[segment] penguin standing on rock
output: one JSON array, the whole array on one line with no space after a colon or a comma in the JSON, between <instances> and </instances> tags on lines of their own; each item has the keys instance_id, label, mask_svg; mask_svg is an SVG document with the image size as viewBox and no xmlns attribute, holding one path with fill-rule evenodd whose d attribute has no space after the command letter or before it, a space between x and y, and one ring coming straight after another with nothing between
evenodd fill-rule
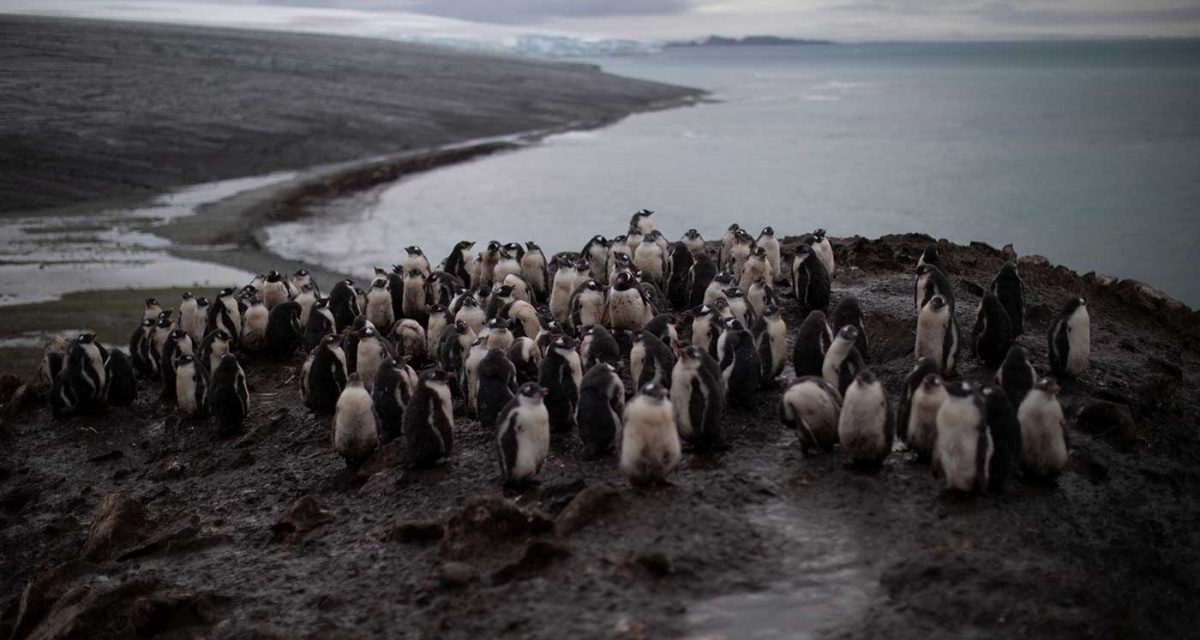
<instances>
[{"instance_id":1,"label":"penguin standing on rock","mask_svg":"<svg viewBox=\"0 0 1200 640\"><path fill-rule=\"evenodd\" d=\"M518 391L515 366L508 358L505 350L500 348L490 348L478 367L477 373L476 400L477 414L481 427L489 431L495 428L497 417Z\"/></svg>"},{"instance_id":2,"label":"penguin standing on rock","mask_svg":"<svg viewBox=\"0 0 1200 640\"><path fill-rule=\"evenodd\" d=\"M817 229L810 235L810 243L813 251L820 260L830 278L832 278L835 271L835 259L832 245L826 234L826 229Z\"/></svg>"},{"instance_id":3,"label":"penguin standing on rock","mask_svg":"<svg viewBox=\"0 0 1200 640\"><path fill-rule=\"evenodd\" d=\"M815 376L805 376L797 380L788 388L780 399L779 414L782 423L797 432L802 452L806 455L818 451L830 452L838 442L838 426L842 403L841 394L823 379Z\"/></svg>"},{"instance_id":4,"label":"penguin standing on rock","mask_svg":"<svg viewBox=\"0 0 1200 640\"><path fill-rule=\"evenodd\" d=\"M245 374L235 356L227 352L221 359L219 365L213 372L207 392L207 408L210 415L216 417L219 435L225 435L241 428L249 410L249 394Z\"/></svg>"},{"instance_id":5,"label":"penguin standing on rock","mask_svg":"<svg viewBox=\"0 0 1200 640\"><path fill-rule=\"evenodd\" d=\"M183 416L192 417L202 415L206 408L205 400L207 381L207 372L191 354L183 353L175 357L174 370L174 391L178 410Z\"/></svg>"},{"instance_id":6,"label":"penguin standing on rock","mask_svg":"<svg viewBox=\"0 0 1200 640\"><path fill-rule=\"evenodd\" d=\"M990 460L993 453L990 433L986 421L987 414L984 400L976 388L968 382L951 383L947 391L948 395L938 411L936 421L936 439L933 469L935 475L944 477L946 489L970 493L982 493L987 489Z\"/></svg>"},{"instance_id":7,"label":"penguin standing on rock","mask_svg":"<svg viewBox=\"0 0 1200 640\"><path fill-rule=\"evenodd\" d=\"M591 367L582 379L576 411L576 420L580 438L587 456L592 457L603 455L611 450L617 437L621 434L622 420L625 404L625 389L617 370L612 364L601 362Z\"/></svg>"},{"instance_id":8,"label":"penguin standing on rock","mask_svg":"<svg viewBox=\"0 0 1200 640\"><path fill-rule=\"evenodd\" d=\"M526 383L510 401L501 410L497 419L497 448L502 477L506 484L522 484L533 478L543 465L548 455L550 443L550 432L548 411L544 403L545 391L533 383Z\"/></svg>"},{"instance_id":9,"label":"penguin standing on rock","mask_svg":"<svg viewBox=\"0 0 1200 640\"><path fill-rule=\"evenodd\" d=\"M1019 407L1027 394L1033 387L1038 378L1036 371L1029 361L1026 351L1022 347L1014 345L1009 350L1003 363L997 372L995 381L1003 390L1014 407Z\"/></svg>"},{"instance_id":10,"label":"penguin standing on rock","mask_svg":"<svg viewBox=\"0 0 1200 640\"><path fill-rule=\"evenodd\" d=\"M1014 335L1008 314L996 295L989 292L984 295L979 306L972 332L973 343L976 355L987 367L995 369L1001 365L1013 343Z\"/></svg>"},{"instance_id":11,"label":"penguin standing on rock","mask_svg":"<svg viewBox=\"0 0 1200 640\"><path fill-rule=\"evenodd\" d=\"M941 267L941 263L936 242L926 246L919 257L916 265L918 268L927 264L939 267Z\"/></svg>"},{"instance_id":12,"label":"penguin standing on rock","mask_svg":"<svg viewBox=\"0 0 1200 640\"><path fill-rule=\"evenodd\" d=\"M311 410L317 413L332 413L335 409L337 400L348 381L348 374L346 356L341 345L341 337L334 335L330 335L325 337L319 345L313 349L301 370L301 392L304 403Z\"/></svg>"},{"instance_id":13,"label":"penguin standing on rock","mask_svg":"<svg viewBox=\"0 0 1200 640\"><path fill-rule=\"evenodd\" d=\"M449 385L452 375L439 369L427 369L420 374L418 385L404 413L404 432L406 443L406 458L409 465L416 467L429 467L451 454L453 447L453 406Z\"/></svg>"},{"instance_id":14,"label":"penguin standing on rock","mask_svg":"<svg viewBox=\"0 0 1200 640\"><path fill-rule=\"evenodd\" d=\"M1025 475L1034 479L1051 480L1057 477L1068 464L1068 439L1063 411L1058 398L1060 389L1054 378L1043 378L1038 380L1018 408L1018 418L1021 434L1021 460Z\"/></svg>"},{"instance_id":15,"label":"penguin standing on rock","mask_svg":"<svg viewBox=\"0 0 1200 640\"><path fill-rule=\"evenodd\" d=\"M1052 325L1048 335L1050 367L1055 375L1067 377L1078 376L1085 372L1089 363L1091 346L1090 341L1090 318L1084 297L1076 297L1067 301L1058 317Z\"/></svg>"},{"instance_id":16,"label":"penguin standing on rock","mask_svg":"<svg viewBox=\"0 0 1200 640\"><path fill-rule=\"evenodd\" d=\"M949 279L941 269L932 264L923 264L916 269L916 278L914 288L914 302L918 315L933 297L940 296L953 308L955 300L953 290Z\"/></svg>"},{"instance_id":17,"label":"penguin standing on rock","mask_svg":"<svg viewBox=\"0 0 1200 640\"><path fill-rule=\"evenodd\" d=\"M828 307L830 299L831 285L829 273L820 259L814 252L812 247L803 244L797 247L792 268L792 279L793 293L802 313L807 313L813 310L823 310Z\"/></svg>"},{"instance_id":18,"label":"penguin standing on rock","mask_svg":"<svg viewBox=\"0 0 1200 640\"><path fill-rule=\"evenodd\" d=\"M582 381L582 365L579 355L575 350L575 341L566 335L557 337L544 356L539 371L538 384L548 392L545 401L549 414L551 428L555 431L563 431L573 426L575 409L578 401L578 391Z\"/></svg>"},{"instance_id":19,"label":"penguin standing on rock","mask_svg":"<svg viewBox=\"0 0 1200 640\"><path fill-rule=\"evenodd\" d=\"M891 451L894 439L894 423L887 396L881 381L869 370L863 370L856 376L844 395L838 426L839 441L849 451L854 466L867 467L879 467Z\"/></svg>"},{"instance_id":20,"label":"penguin standing on rock","mask_svg":"<svg viewBox=\"0 0 1200 640\"><path fill-rule=\"evenodd\" d=\"M825 314L819 310L809 312L797 333L793 346L792 359L793 368L797 378L809 376L822 376L823 365L826 352L832 343L833 339L827 323Z\"/></svg>"},{"instance_id":21,"label":"penguin standing on rock","mask_svg":"<svg viewBox=\"0 0 1200 640\"><path fill-rule=\"evenodd\" d=\"M990 285L990 292L996 296L1007 313L1014 337L1023 334L1024 322L1024 286L1015 263L1010 261L1004 264Z\"/></svg>"},{"instance_id":22,"label":"penguin standing on rock","mask_svg":"<svg viewBox=\"0 0 1200 640\"><path fill-rule=\"evenodd\" d=\"M821 369L821 374L824 380L844 395L846 390L859 373L865 369L865 364L855 345L857 338L857 329L852 326L846 326L841 328L825 353Z\"/></svg>"},{"instance_id":23,"label":"penguin standing on rock","mask_svg":"<svg viewBox=\"0 0 1200 640\"><path fill-rule=\"evenodd\" d=\"M761 385L762 367L752 335L735 318L725 322L725 330L718 340L718 351L721 356L719 362L721 371L731 403L745 407L752 406L755 392Z\"/></svg>"},{"instance_id":24,"label":"penguin standing on rock","mask_svg":"<svg viewBox=\"0 0 1200 640\"><path fill-rule=\"evenodd\" d=\"M349 467L356 467L368 458L380 444L379 425L371 394L364 388L357 374L351 374L347 386L342 392L337 400L333 423L333 435L332 442L334 450L344 458Z\"/></svg>"},{"instance_id":25,"label":"penguin standing on rock","mask_svg":"<svg viewBox=\"0 0 1200 640\"><path fill-rule=\"evenodd\" d=\"M940 409L949 397L946 386L941 378L935 373L928 373L913 390L905 416L904 430L907 447L916 453L918 462L929 462L935 451L939 431L937 422Z\"/></svg>"},{"instance_id":26,"label":"penguin standing on rock","mask_svg":"<svg viewBox=\"0 0 1200 640\"><path fill-rule=\"evenodd\" d=\"M653 334L640 330L631 333L632 347L630 351L630 362L631 378L636 387L640 388L651 382L655 382L667 388L671 388L671 373L675 363L675 359L673 351Z\"/></svg>"},{"instance_id":27,"label":"penguin standing on rock","mask_svg":"<svg viewBox=\"0 0 1200 640\"><path fill-rule=\"evenodd\" d=\"M955 374L960 347L959 340L959 331L952 304L939 294L932 297L921 310L918 320L914 351L916 357L927 357L938 364L939 372L945 376L951 376Z\"/></svg>"},{"instance_id":28,"label":"penguin standing on rock","mask_svg":"<svg viewBox=\"0 0 1200 640\"><path fill-rule=\"evenodd\" d=\"M666 391L662 386L652 383L647 385L626 405L620 459L620 470L635 486L663 482L683 457L672 404L667 397Z\"/></svg>"}]
</instances>

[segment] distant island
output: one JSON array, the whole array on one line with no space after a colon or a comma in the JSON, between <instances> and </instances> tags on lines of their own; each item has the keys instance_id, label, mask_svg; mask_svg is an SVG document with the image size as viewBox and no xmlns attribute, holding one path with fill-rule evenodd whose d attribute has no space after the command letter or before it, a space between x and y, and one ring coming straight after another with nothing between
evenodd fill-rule
<instances>
[{"instance_id":1,"label":"distant island","mask_svg":"<svg viewBox=\"0 0 1200 640\"><path fill-rule=\"evenodd\" d=\"M670 42L665 45L669 47L698 47L721 46L768 46L791 45L830 45L835 43L828 40L792 38L764 35L752 35L739 38L732 38L715 35L711 35L697 40Z\"/></svg>"}]
</instances>

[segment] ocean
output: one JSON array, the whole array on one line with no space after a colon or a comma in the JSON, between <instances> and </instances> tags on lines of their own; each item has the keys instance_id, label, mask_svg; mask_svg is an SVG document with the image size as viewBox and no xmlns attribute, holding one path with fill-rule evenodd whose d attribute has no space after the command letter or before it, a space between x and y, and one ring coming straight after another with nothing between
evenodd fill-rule
<instances>
[{"instance_id":1,"label":"ocean","mask_svg":"<svg viewBox=\"0 0 1200 640\"><path fill-rule=\"evenodd\" d=\"M780 234L797 234L820 227L837 236L921 232L958 242L979 240L998 247L1011 242L1020 254L1040 254L1074 269L1143 280L1195 307L1200 306L1200 285L1193 256L1200 231L1200 41L972 43L676 48L654 56L591 60L612 73L709 89L712 100L700 105L632 116L609 128L553 136L532 147L418 175L332 205L319 217L269 228L266 244L279 254L359 275L398 261L406 245L416 243L440 259L458 239L537 240L547 251L578 250L590 235L622 233L632 211L647 207L670 240L692 227L713 239L733 221L756 230L770 224Z\"/></svg>"}]
</instances>

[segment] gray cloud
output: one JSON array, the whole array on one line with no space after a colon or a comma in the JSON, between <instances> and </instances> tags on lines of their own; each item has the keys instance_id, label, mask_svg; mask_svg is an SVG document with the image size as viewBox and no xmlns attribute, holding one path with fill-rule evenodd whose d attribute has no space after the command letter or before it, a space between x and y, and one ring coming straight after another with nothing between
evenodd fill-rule
<instances>
[{"instance_id":1,"label":"gray cloud","mask_svg":"<svg viewBox=\"0 0 1200 640\"><path fill-rule=\"evenodd\" d=\"M687 0L390 0L259 0L265 4L300 6L320 6L368 10L401 10L431 15L483 22L507 24L535 24L551 19L600 18L618 16L649 16L682 14L690 10Z\"/></svg>"}]
</instances>

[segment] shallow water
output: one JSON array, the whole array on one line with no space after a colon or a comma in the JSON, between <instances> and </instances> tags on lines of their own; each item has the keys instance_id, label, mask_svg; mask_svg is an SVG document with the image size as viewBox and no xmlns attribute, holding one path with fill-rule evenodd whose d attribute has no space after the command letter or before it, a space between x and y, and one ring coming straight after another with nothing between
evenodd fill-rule
<instances>
[{"instance_id":1,"label":"shallow water","mask_svg":"<svg viewBox=\"0 0 1200 640\"><path fill-rule=\"evenodd\" d=\"M1200 304L1200 282L1193 277L1193 249L1200 231L1200 45L1196 41L1114 43L900 44L672 49L660 56L598 60L610 72L711 89L718 103L635 116L607 129L552 137L531 148L415 176L365 196L332 216L271 228L267 244L278 253L365 276L372 266L395 263L405 245L417 243L440 259L458 239L538 240L547 251L576 250L594 233L621 234L631 211L648 206L669 239L694 226L712 239L732 221L757 230L768 223L786 235L823 227L835 235L867 235L918 231L960 242L979 240L998 246L1011 242L1021 254L1041 254L1082 272L1094 270L1143 280L1193 305Z\"/></svg>"}]
</instances>

